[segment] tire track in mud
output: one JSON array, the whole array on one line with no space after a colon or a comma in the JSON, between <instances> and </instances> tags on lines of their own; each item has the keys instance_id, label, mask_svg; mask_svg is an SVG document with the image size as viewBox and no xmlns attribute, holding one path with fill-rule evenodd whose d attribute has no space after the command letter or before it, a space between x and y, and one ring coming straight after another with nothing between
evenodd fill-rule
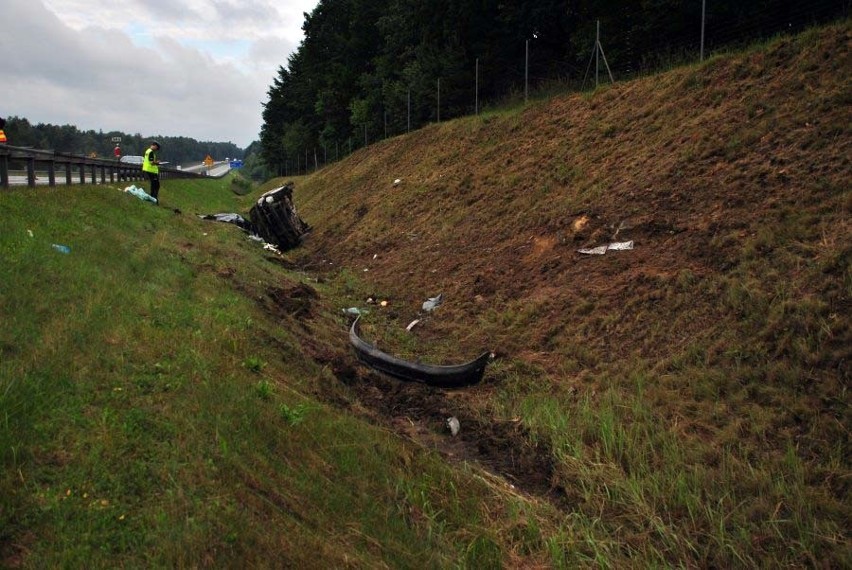
<instances>
[{"instance_id":1,"label":"tire track in mud","mask_svg":"<svg viewBox=\"0 0 852 570\"><path fill-rule=\"evenodd\" d=\"M347 405L349 409L365 415L373 422L391 429L400 435L424 447L435 451L450 462L470 462L503 479L519 491L548 501L558 508L570 511L571 506L564 489L556 484L554 460L548 446L534 441L520 420L483 421L467 410L460 393L467 390L476 390L487 386L488 380L477 386L459 389L447 390L419 383L396 380L372 370L357 362L353 354L338 353L322 355L314 351L314 357L329 368L338 380L346 385L352 399ZM451 433L446 421L451 417L459 419L460 429L454 437ZM343 403L334 398L336 406Z\"/></svg>"},{"instance_id":2,"label":"tire track in mud","mask_svg":"<svg viewBox=\"0 0 852 570\"><path fill-rule=\"evenodd\" d=\"M337 380L346 386L349 398L342 398L336 390L320 389L316 396L337 407L344 407L390 429L423 447L437 452L449 461L474 463L490 473L504 479L519 491L548 501L558 508L570 511L571 505L565 490L556 484L555 464L548 446L533 439L520 420L484 421L466 408L462 392L487 388L489 381L487 377L481 384L471 387L449 390L414 382L405 382L383 375L358 362L352 351L320 345L311 338L310 325L318 295L310 286L298 285L287 288L270 288L259 302L266 312L280 318L287 316L296 318L307 335L302 344L306 353L318 363L328 368ZM455 436L451 434L446 421L454 416L460 421L460 429Z\"/></svg>"},{"instance_id":3,"label":"tire track in mud","mask_svg":"<svg viewBox=\"0 0 852 570\"><path fill-rule=\"evenodd\" d=\"M487 471L504 479L516 489L549 501L560 508L568 508L567 499L562 491L554 485L554 462L548 446L533 441L522 422L512 420L484 422L468 412L458 398L452 396L453 392L417 383L402 382L371 371L349 386L360 404L370 410L375 420L427 448L434 450L450 461L475 463ZM458 433L453 436L446 422L451 416L457 418L460 425Z\"/></svg>"}]
</instances>

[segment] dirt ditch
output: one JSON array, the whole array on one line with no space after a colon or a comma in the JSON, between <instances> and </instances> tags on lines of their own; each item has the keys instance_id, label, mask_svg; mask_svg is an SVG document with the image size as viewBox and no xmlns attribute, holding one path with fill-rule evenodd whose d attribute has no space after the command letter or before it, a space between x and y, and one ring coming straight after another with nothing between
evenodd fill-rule
<instances>
[{"instance_id":1,"label":"dirt ditch","mask_svg":"<svg viewBox=\"0 0 852 570\"><path fill-rule=\"evenodd\" d=\"M344 407L394 431L428 449L434 450L449 461L474 463L491 473L503 478L517 490L549 501L560 508L569 509L569 500L563 489L554 485L554 462L548 446L534 441L521 421L505 420L483 421L480 413L473 414L465 404L466 396L472 392L489 389L488 375L481 384L463 389L447 390L415 382L401 381L377 372L358 362L350 346L346 332L342 329L339 336L340 345L332 348L314 338L310 331L316 314L314 306L319 296L313 288L302 283L288 286L270 288L257 300L266 312L279 320L289 317L297 321L307 335L303 340L303 348L313 359L329 369L338 381L346 386L347 397L342 398L339 390L319 390L316 396L338 407ZM454 417L459 421L459 429L454 436L447 421Z\"/></svg>"},{"instance_id":2,"label":"dirt ditch","mask_svg":"<svg viewBox=\"0 0 852 570\"><path fill-rule=\"evenodd\" d=\"M347 350L324 351L316 346L307 346L308 350L317 361L328 367L338 380L346 386L350 397L345 401L333 394L316 394L334 405L343 406L369 419L428 449L434 450L449 461L474 463L489 472L503 478L521 492L549 501L559 508L570 509L569 500L563 489L554 485L554 463L549 449L546 445L534 442L520 420L484 421L467 409L463 392L487 389L488 378L481 385L454 390L446 390L415 382L401 381L377 372L358 362L354 354ZM453 436L448 421L451 417L458 420L459 430ZM341 333L341 342L349 343L345 334Z\"/></svg>"},{"instance_id":3,"label":"dirt ditch","mask_svg":"<svg viewBox=\"0 0 852 570\"><path fill-rule=\"evenodd\" d=\"M428 448L436 451L449 460L472 462L497 475L501 476L520 490L558 502L561 496L552 486L554 468L550 452L544 445L533 442L520 421L503 421L483 422L466 410L460 398L454 397L452 392L422 384L400 381L366 369L350 387L358 401L378 423L392 427L395 431ZM458 432L453 436L448 423L449 418L458 419Z\"/></svg>"}]
</instances>

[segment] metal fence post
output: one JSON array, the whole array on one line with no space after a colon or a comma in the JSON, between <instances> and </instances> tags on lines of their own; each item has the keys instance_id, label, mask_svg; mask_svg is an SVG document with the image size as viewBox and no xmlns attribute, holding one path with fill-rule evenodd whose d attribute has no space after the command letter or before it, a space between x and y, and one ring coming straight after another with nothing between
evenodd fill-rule
<instances>
[{"instance_id":1,"label":"metal fence post","mask_svg":"<svg viewBox=\"0 0 852 570\"><path fill-rule=\"evenodd\" d=\"M475 114L478 115L478 100L479 78L479 58L476 58L475 69Z\"/></svg>"},{"instance_id":2,"label":"metal fence post","mask_svg":"<svg viewBox=\"0 0 852 570\"><path fill-rule=\"evenodd\" d=\"M706 0L702 0L701 30L700 51L700 61L704 62L703 61L704 57L704 50L705 30Z\"/></svg>"},{"instance_id":3,"label":"metal fence post","mask_svg":"<svg viewBox=\"0 0 852 570\"><path fill-rule=\"evenodd\" d=\"M529 102L528 101L528 90L529 68L529 39L527 39L525 43L525 103Z\"/></svg>"},{"instance_id":4,"label":"metal fence post","mask_svg":"<svg viewBox=\"0 0 852 570\"><path fill-rule=\"evenodd\" d=\"M600 22L598 19L596 22L596 31L595 54L595 71L596 69L595 78L595 86L597 90L599 83L599 57L600 35Z\"/></svg>"},{"instance_id":5,"label":"metal fence post","mask_svg":"<svg viewBox=\"0 0 852 570\"><path fill-rule=\"evenodd\" d=\"M441 123L440 122L440 77L437 81L437 122Z\"/></svg>"}]
</instances>

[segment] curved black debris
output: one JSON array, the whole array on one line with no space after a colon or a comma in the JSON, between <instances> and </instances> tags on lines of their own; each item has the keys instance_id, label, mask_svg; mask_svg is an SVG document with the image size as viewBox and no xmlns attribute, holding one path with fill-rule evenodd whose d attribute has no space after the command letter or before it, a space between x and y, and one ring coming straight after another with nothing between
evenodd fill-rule
<instances>
[{"instance_id":1,"label":"curved black debris","mask_svg":"<svg viewBox=\"0 0 852 570\"><path fill-rule=\"evenodd\" d=\"M409 381L414 381L440 387L456 387L474 384L481 381L486 366L493 358L493 353L485 352L477 358L467 363L456 365L434 365L410 362L385 353L360 338L358 334L360 316L352 323L349 334L351 343L359 360L374 369L399 379Z\"/></svg>"}]
</instances>

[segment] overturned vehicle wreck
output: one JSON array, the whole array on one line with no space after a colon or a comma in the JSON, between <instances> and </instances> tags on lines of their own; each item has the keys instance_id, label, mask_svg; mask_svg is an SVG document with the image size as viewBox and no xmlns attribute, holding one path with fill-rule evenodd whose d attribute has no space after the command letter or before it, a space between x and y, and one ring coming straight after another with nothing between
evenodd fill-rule
<instances>
[{"instance_id":1,"label":"overturned vehicle wreck","mask_svg":"<svg viewBox=\"0 0 852 570\"><path fill-rule=\"evenodd\" d=\"M360 316L351 325L349 334L351 343L359 360L365 364L376 370L402 380L419 382L438 387L457 387L475 384L481 381L486 366L495 357L492 353L486 351L473 361L456 365L433 365L407 361L383 352L359 337L359 326Z\"/></svg>"},{"instance_id":2,"label":"overturned vehicle wreck","mask_svg":"<svg viewBox=\"0 0 852 570\"><path fill-rule=\"evenodd\" d=\"M299 217L293 202L293 182L289 182L283 186L264 193L250 210L250 216L251 222L257 234L267 242L275 245L284 250L293 248L299 245L304 237L311 230L310 226Z\"/></svg>"}]
</instances>

